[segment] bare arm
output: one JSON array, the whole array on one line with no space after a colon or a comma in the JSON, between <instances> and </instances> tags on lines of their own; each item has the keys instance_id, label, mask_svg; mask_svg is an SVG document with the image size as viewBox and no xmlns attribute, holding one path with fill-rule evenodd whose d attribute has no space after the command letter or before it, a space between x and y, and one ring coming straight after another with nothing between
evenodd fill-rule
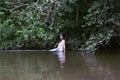
<instances>
[{"instance_id":1,"label":"bare arm","mask_svg":"<svg viewBox=\"0 0 120 80\"><path fill-rule=\"evenodd\" d=\"M65 47L66 49L65 42L64 40L64 48L63 46L64 50L63 48L64 52L65 54Z\"/></svg>"}]
</instances>

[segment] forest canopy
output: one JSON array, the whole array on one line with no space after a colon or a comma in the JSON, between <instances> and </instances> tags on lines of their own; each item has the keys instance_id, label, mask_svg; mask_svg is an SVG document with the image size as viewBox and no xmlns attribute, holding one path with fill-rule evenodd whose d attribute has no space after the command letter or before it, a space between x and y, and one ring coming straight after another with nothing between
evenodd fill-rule
<instances>
[{"instance_id":1,"label":"forest canopy","mask_svg":"<svg viewBox=\"0 0 120 80\"><path fill-rule=\"evenodd\" d=\"M0 48L1 50L12 49L49 49L54 47L52 46L56 46L57 41L58 43L58 38L59 34L64 34L66 41L67 49L85 51L95 51L101 47L114 46L119 46L120 44L120 8L120 0L0 0Z\"/></svg>"}]
</instances>

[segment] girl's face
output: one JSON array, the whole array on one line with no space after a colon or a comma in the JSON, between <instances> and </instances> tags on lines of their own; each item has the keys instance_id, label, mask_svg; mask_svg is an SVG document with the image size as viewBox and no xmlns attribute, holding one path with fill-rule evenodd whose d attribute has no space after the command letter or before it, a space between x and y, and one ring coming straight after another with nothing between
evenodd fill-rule
<instances>
[{"instance_id":1,"label":"girl's face","mask_svg":"<svg viewBox=\"0 0 120 80\"><path fill-rule=\"evenodd\" d=\"M61 34L60 36L60 40L63 40L63 36Z\"/></svg>"}]
</instances>

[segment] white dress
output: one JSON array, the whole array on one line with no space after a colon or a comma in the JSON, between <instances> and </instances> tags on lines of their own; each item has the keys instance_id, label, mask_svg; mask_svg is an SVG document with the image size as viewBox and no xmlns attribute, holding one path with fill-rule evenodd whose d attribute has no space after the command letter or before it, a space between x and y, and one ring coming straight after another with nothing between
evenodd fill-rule
<instances>
[{"instance_id":1,"label":"white dress","mask_svg":"<svg viewBox=\"0 0 120 80\"><path fill-rule=\"evenodd\" d=\"M64 51L65 44L65 40L62 40L61 43L60 41L57 47L57 48L49 50L50 51Z\"/></svg>"}]
</instances>

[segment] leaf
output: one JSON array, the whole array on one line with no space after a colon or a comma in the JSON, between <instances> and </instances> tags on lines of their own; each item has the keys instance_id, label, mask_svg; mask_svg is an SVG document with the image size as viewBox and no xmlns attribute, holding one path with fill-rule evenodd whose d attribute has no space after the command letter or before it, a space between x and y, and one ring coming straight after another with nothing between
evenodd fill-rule
<instances>
[{"instance_id":1,"label":"leaf","mask_svg":"<svg viewBox=\"0 0 120 80\"><path fill-rule=\"evenodd\" d=\"M1 11L0 12L0 16L4 15L5 13Z\"/></svg>"},{"instance_id":2,"label":"leaf","mask_svg":"<svg viewBox=\"0 0 120 80\"><path fill-rule=\"evenodd\" d=\"M24 39L27 40L28 40L28 35L24 35Z\"/></svg>"}]
</instances>

